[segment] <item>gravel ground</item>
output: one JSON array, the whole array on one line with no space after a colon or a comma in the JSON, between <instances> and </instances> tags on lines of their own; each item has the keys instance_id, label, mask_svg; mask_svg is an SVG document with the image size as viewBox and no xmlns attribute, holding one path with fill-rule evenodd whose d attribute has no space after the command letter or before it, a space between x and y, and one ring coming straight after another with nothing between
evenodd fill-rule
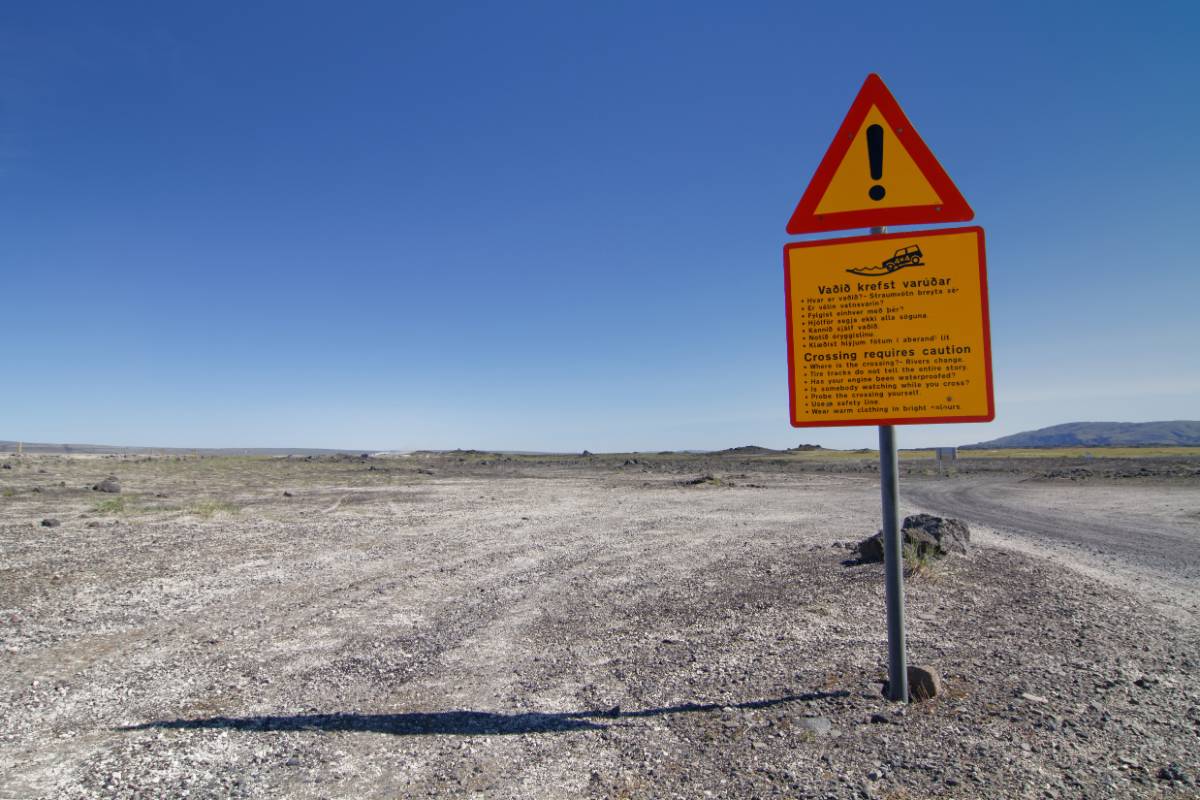
<instances>
[{"instance_id":1,"label":"gravel ground","mask_svg":"<svg viewBox=\"0 0 1200 800\"><path fill-rule=\"evenodd\" d=\"M0 798L785 797L843 798L1010 797L1197 797L1200 768L1200 629L1122 588L1030 553L990 545L919 570L908 582L909 661L938 667L947 691L934 700L903 706L880 696L886 656L881 567L848 563L847 545L878 526L878 484L857 465L643 457L562 460L462 454L388 459L312 459L21 457L0 478ZM1047 479L1037 484L1040 498L1075 498L1088 481ZM1136 487L1199 486L1184 468L1168 477L1140 476ZM121 481L120 495L87 488L111 474ZM1146 504L1147 528L1163 522L1161 511Z\"/></svg>"}]
</instances>

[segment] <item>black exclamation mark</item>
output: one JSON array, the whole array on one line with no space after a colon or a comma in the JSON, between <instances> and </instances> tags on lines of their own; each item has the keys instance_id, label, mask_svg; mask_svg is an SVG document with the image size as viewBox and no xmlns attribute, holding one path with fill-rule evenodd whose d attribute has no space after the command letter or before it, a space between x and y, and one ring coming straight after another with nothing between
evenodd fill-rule
<instances>
[{"instance_id":1,"label":"black exclamation mark","mask_svg":"<svg viewBox=\"0 0 1200 800\"><path fill-rule=\"evenodd\" d=\"M878 181L882 179L883 165L883 147L884 131L881 125L873 124L866 129L870 173L872 180ZM886 191L882 185L876 184L870 188L868 194L872 200L879 201L884 198Z\"/></svg>"}]
</instances>

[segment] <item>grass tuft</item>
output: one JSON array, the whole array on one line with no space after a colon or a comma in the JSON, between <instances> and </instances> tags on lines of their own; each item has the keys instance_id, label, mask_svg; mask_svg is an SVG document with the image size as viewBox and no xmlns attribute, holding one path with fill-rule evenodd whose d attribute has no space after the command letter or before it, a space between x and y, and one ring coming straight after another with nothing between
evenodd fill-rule
<instances>
[{"instance_id":1,"label":"grass tuft","mask_svg":"<svg viewBox=\"0 0 1200 800\"><path fill-rule=\"evenodd\" d=\"M906 578L933 581L941 577L944 571L944 566L940 563L941 559L930 550L920 550L912 544L906 544L903 549L904 572Z\"/></svg>"},{"instance_id":2,"label":"grass tuft","mask_svg":"<svg viewBox=\"0 0 1200 800\"><path fill-rule=\"evenodd\" d=\"M205 500L193 504L187 508L189 513L205 518L210 518L218 513L235 514L241 510L238 507L228 502L213 500Z\"/></svg>"},{"instance_id":3,"label":"grass tuft","mask_svg":"<svg viewBox=\"0 0 1200 800\"><path fill-rule=\"evenodd\" d=\"M112 498L106 499L96 503L93 507L93 512L104 514L111 514L124 513L127 509L127 502L125 497L118 496Z\"/></svg>"}]
</instances>

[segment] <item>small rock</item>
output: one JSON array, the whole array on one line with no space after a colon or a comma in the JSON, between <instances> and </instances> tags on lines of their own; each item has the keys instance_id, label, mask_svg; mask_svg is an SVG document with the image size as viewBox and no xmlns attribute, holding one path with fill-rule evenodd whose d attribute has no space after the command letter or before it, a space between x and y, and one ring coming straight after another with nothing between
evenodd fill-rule
<instances>
[{"instance_id":1,"label":"small rock","mask_svg":"<svg viewBox=\"0 0 1200 800\"><path fill-rule=\"evenodd\" d=\"M41 520L41 527L52 528L57 527L61 524L59 520L54 518L46 518Z\"/></svg>"},{"instance_id":2,"label":"small rock","mask_svg":"<svg viewBox=\"0 0 1200 800\"><path fill-rule=\"evenodd\" d=\"M1172 762L1159 769L1156 776L1159 781L1168 782L1179 782L1184 783L1188 782L1188 777L1179 764Z\"/></svg>"},{"instance_id":3,"label":"small rock","mask_svg":"<svg viewBox=\"0 0 1200 800\"><path fill-rule=\"evenodd\" d=\"M619 704L613 706L605 712L605 716L612 718L618 718L621 714L621 708Z\"/></svg>"},{"instance_id":4,"label":"small rock","mask_svg":"<svg viewBox=\"0 0 1200 800\"><path fill-rule=\"evenodd\" d=\"M1022 699L1036 703L1047 703L1048 699L1042 696L1027 692L1023 692L1018 696Z\"/></svg>"},{"instance_id":5,"label":"small rock","mask_svg":"<svg viewBox=\"0 0 1200 800\"><path fill-rule=\"evenodd\" d=\"M868 721L872 724L887 724L891 723L891 719L886 714L880 713L872 713Z\"/></svg>"},{"instance_id":6,"label":"small rock","mask_svg":"<svg viewBox=\"0 0 1200 800\"><path fill-rule=\"evenodd\" d=\"M92 486L92 490L107 493L121 493L122 490L119 482L115 477L111 476Z\"/></svg>"},{"instance_id":7,"label":"small rock","mask_svg":"<svg viewBox=\"0 0 1200 800\"><path fill-rule=\"evenodd\" d=\"M867 773L868 780L875 781L879 781L882 777L882 773L878 770L873 770Z\"/></svg>"},{"instance_id":8,"label":"small rock","mask_svg":"<svg viewBox=\"0 0 1200 800\"><path fill-rule=\"evenodd\" d=\"M919 701L934 698L942 693L942 685L939 674L933 667L917 665L909 665L907 669L910 699Z\"/></svg>"},{"instance_id":9,"label":"small rock","mask_svg":"<svg viewBox=\"0 0 1200 800\"><path fill-rule=\"evenodd\" d=\"M290 491L284 491L283 493L283 497L288 498L290 498L294 496Z\"/></svg>"},{"instance_id":10,"label":"small rock","mask_svg":"<svg viewBox=\"0 0 1200 800\"><path fill-rule=\"evenodd\" d=\"M9 470L13 469L10 463L3 463L5 464L1 465L3 469Z\"/></svg>"},{"instance_id":11,"label":"small rock","mask_svg":"<svg viewBox=\"0 0 1200 800\"><path fill-rule=\"evenodd\" d=\"M801 730L817 735L824 735L829 734L832 730L832 721L827 717L806 717L799 719L796 723L796 727Z\"/></svg>"}]
</instances>

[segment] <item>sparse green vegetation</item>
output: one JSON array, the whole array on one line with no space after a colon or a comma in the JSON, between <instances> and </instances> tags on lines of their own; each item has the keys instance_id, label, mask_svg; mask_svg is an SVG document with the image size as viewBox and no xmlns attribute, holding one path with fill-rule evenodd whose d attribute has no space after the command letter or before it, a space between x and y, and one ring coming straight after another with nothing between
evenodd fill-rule
<instances>
[{"instance_id":1,"label":"sparse green vegetation","mask_svg":"<svg viewBox=\"0 0 1200 800\"><path fill-rule=\"evenodd\" d=\"M235 514L241 510L231 503L222 501L207 499L192 504L186 509L189 513L206 518L210 518L218 513Z\"/></svg>"},{"instance_id":2,"label":"sparse green vegetation","mask_svg":"<svg viewBox=\"0 0 1200 800\"><path fill-rule=\"evenodd\" d=\"M935 580L940 577L944 569L941 558L935 554L931 548L920 549L912 544L906 544L903 548L904 571L906 578L913 579Z\"/></svg>"},{"instance_id":3,"label":"sparse green vegetation","mask_svg":"<svg viewBox=\"0 0 1200 800\"><path fill-rule=\"evenodd\" d=\"M1024 448L1003 448L980 450L958 450L959 459L994 458L1126 458L1132 459L1162 457L1190 458L1200 456L1200 447L1184 446L1147 446L1131 447L1109 446L1072 446L1068 447Z\"/></svg>"},{"instance_id":4,"label":"sparse green vegetation","mask_svg":"<svg viewBox=\"0 0 1200 800\"><path fill-rule=\"evenodd\" d=\"M117 496L100 501L94 505L93 510L95 513L106 514L112 514L123 513L127 511L128 505L125 497Z\"/></svg>"}]
</instances>

